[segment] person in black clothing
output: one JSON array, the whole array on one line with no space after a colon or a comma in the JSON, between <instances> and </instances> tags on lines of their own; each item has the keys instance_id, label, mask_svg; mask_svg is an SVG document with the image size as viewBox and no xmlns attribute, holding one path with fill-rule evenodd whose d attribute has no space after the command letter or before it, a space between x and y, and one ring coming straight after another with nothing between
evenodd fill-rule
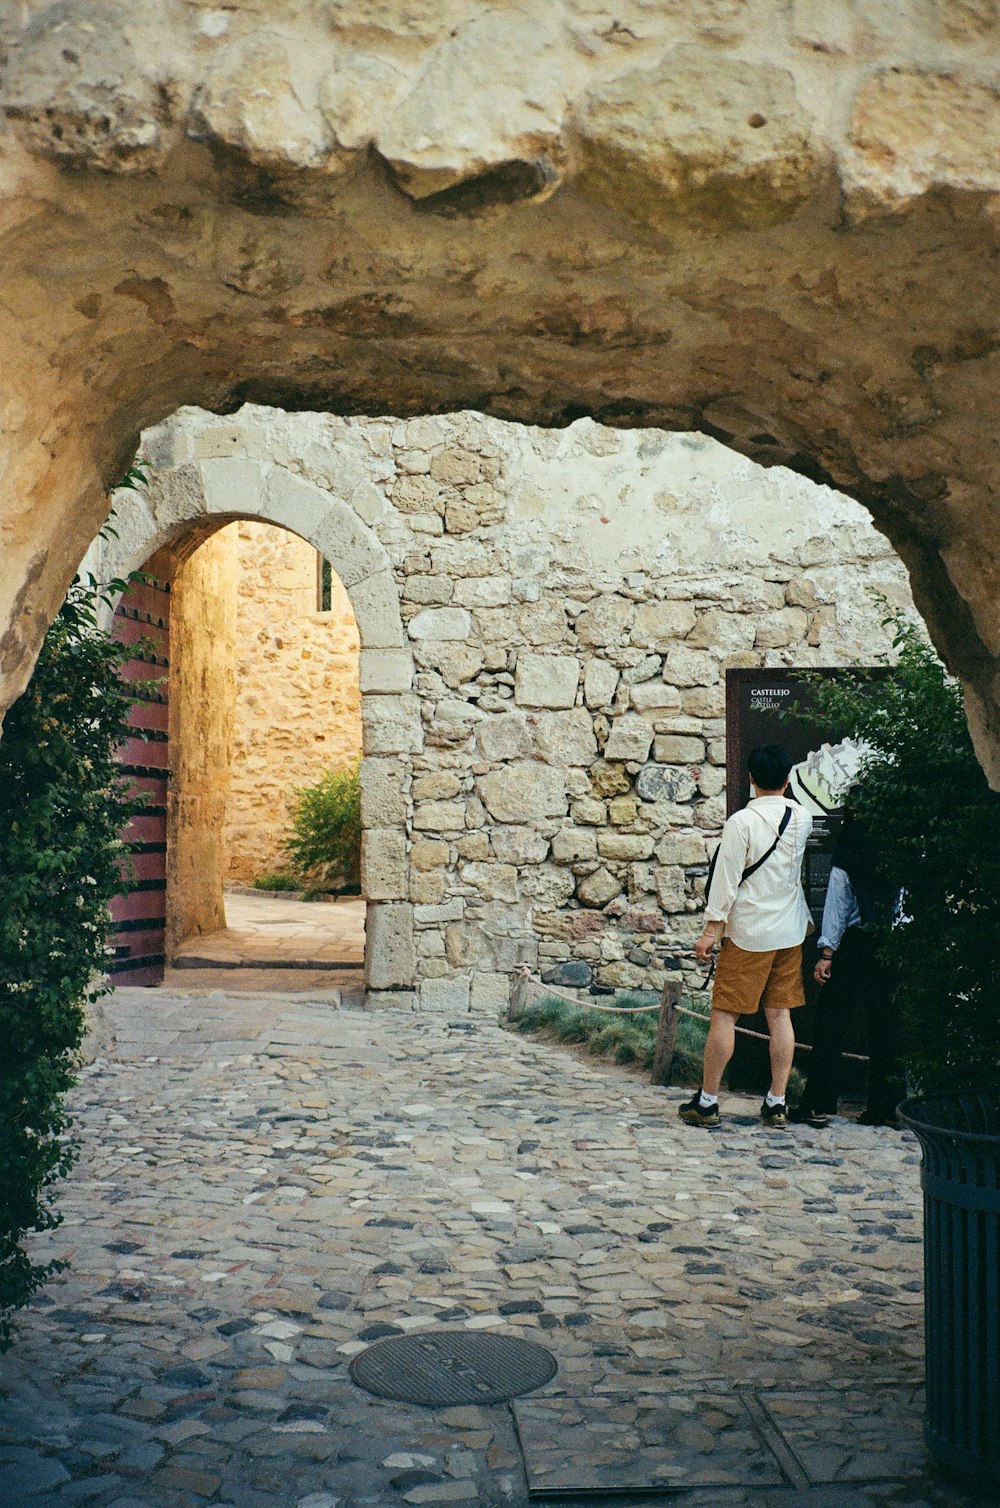
<instances>
[{"instance_id":1,"label":"person in black clothing","mask_svg":"<svg viewBox=\"0 0 1000 1508\"><path fill-rule=\"evenodd\" d=\"M866 1023L870 1061L867 1103L859 1122L871 1125L896 1125L896 1107L904 1092L898 1069L900 1025L894 978L876 954L874 935L877 923L891 915L898 899L898 890L877 873L869 845L863 841L851 816L847 813L833 856L814 977L821 990L808 1078L801 1101L790 1114L791 1121L822 1127L837 1110L844 1034L854 1009L860 1006Z\"/></svg>"}]
</instances>

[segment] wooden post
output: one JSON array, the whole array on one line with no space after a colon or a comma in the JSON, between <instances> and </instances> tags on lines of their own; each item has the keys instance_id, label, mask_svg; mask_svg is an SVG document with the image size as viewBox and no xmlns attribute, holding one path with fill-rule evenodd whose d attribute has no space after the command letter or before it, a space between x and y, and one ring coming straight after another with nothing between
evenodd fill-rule
<instances>
[{"instance_id":1,"label":"wooden post","mask_svg":"<svg viewBox=\"0 0 1000 1508\"><path fill-rule=\"evenodd\" d=\"M507 1018L509 1022L515 1022L519 1020L527 1003L528 995L529 977L527 972L519 970L512 975Z\"/></svg>"},{"instance_id":2,"label":"wooden post","mask_svg":"<svg viewBox=\"0 0 1000 1508\"><path fill-rule=\"evenodd\" d=\"M682 991L682 977L678 974L666 980L661 995L659 1020L651 1076L651 1083L665 1087L669 1085L671 1065L674 1053L679 1017L678 1008Z\"/></svg>"}]
</instances>

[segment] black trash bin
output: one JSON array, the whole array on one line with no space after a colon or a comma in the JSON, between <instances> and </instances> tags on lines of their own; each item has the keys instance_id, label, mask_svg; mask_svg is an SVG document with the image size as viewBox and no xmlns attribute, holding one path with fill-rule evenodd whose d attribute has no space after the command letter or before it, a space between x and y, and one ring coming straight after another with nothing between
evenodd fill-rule
<instances>
[{"instance_id":1,"label":"black trash bin","mask_svg":"<svg viewBox=\"0 0 1000 1508\"><path fill-rule=\"evenodd\" d=\"M925 1438L930 1450L943 1466L969 1479L1000 1481L1000 1096L987 1094L940 1094L907 1099L900 1107L901 1120L919 1137L923 1155L926 1369L927 1387Z\"/></svg>"}]
</instances>

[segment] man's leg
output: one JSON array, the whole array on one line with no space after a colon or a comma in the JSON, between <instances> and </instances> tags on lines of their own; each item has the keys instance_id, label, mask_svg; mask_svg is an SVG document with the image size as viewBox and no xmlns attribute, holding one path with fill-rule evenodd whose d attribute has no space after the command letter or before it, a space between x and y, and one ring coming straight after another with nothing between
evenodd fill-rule
<instances>
[{"instance_id":1,"label":"man's leg","mask_svg":"<svg viewBox=\"0 0 1000 1508\"><path fill-rule=\"evenodd\" d=\"M764 1008L770 1039L771 1083L770 1095L777 1100L784 1099L793 1062L795 1040L790 1009Z\"/></svg>"},{"instance_id":2,"label":"man's leg","mask_svg":"<svg viewBox=\"0 0 1000 1508\"><path fill-rule=\"evenodd\" d=\"M770 1041L771 1086L760 1114L767 1123L783 1126L786 1122L785 1094L792 1065L795 1043L790 1011L800 1008L804 1002L804 987L802 975L802 944L775 950L761 1002L767 1023Z\"/></svg>"},{"instance_id":3,"label":"man's leg","mask_svg":"<svg viewBox=\"0 0 1000 1508\"><path fill-rule=\"evenodd\" d=\"M856 982L855 953L849 934L857 928L851 928L834 957L830 982L819 988L814 1022L812 1050L808 1058L808 1073L799 1108L805 1113L836 1114L838 1107L841 1064L845 1032L851 1015Z\"/></svg>"},{"instance_id":4,"label":"man's leg","mask_svg":"<svg viewBox=\"0 0 1000 1508\"><path fill-rule=\"evenodd\" d=\"M679 1115L688 1123L702 1126L718 1125L720 1119L717 1100L723 1073L733 1054L735 1043L736 1015L755 1011L767 978L772 957L771 953L757 954L739 949L726 939L723 943L716 971L713 1005L704 1053L702 1087L691 1101L679 1107Z\"/></svg>"},{"instance_id":5,"label":"man's leg","mask_svg":"<svg viewBox=\"0 0 1000 1508\"><path fill-rule=\"evenodd\" d=\"M680 1118L689 1124L705 1127L713 1127L720 1124L718 1097L722 1076L734 1050L736 1017L732 1014L713 1007L704 1052L702 1086L689 1101L678 1107Z\"/></svg>"},{"instance_id":6,"label":"man's leg","mask_svg":"<svg viewBox=\"0 0 1000 1508\"><path fill-rule=\"evenodd\" d=\"M736 1019L734 1015L717 1009L713 1009L704 1051L703 1088L708 1095L717 1096L720 1090L722 1077L734 1051Z\"/></svg>"},{"instance_id":7,"label":"man's leg","mask_svg":"<svg viewBox=\"0 0 1000 1508\"><path fill-rule=\"evenodd\" d=\"M848 928L834 957L830 982L823 991L828 1009L826 1020L829 1036L821 1041L819 1029L810 1059L809 1087L813 1082L813 1066L819 1060L821 1070L817 1080L817 1093L808 1100L813 1108L832 1114L837 1113L842 1065L842 1055L845 1037L863 999L865 970L865 950L861 930L857 925Z\"/></svg>"}]
</instances>

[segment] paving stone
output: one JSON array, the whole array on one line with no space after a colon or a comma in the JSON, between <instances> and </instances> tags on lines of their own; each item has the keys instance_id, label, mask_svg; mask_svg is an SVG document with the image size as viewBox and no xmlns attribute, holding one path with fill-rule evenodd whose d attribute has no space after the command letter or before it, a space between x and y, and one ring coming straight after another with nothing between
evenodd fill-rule
<instances>
[{"instance_id":1,"label":"paving stone","mask_svg":"<svg viewBox=\"0 0 1000 1508\"><path fill-rule=\"evenodd\" d=\"M0 1503L15 1504L60 1485L70 1480L70 1474L60 1462L39 1456L32 1452L27 1458L5 1466L0 1466Z\"/></svg>"},{"instance_id":2,"label":"paving stone","mask_svg":"<svg viewBox=\"0 0 1000 1508\"><path fill-rule=\"evenodd\" d=\"M103 1473L64 1483L56 1497L34 1497L29 1500L34 1508L40 1508L41 1504L50 1502L82 1504L89 1503L103 1499L107 1501L109 1494L120 1494L126 1483L120 1475L108 1473Z\"/></svg>"},{"instance_id":3,"label":"paving stone","mask_svg":"<svg viewBox=\"0 0 1000 1508\"><path fill-rule=\"evenodd\" d=\"M192 1419L181 1419L157 1427L155 1434L157 1438L175 1446L193 1437L210 1433L210 1426L198 1420Z\"/></svg>"},{"instance_id":4,"label":"paving stone","mask_svg":"<svg viewBox=\"0 0 1000 1508\"><path fill-rule=\"evenodd\" d=\"M161 1462L165 1453L163 1448L154 1442L147 1442L131 1446L120 1454L115 1463L120 1470L146 1475Z\"/></svg>"},{"instance_id":5,"label":"paving stone","mask_svg":"<svg viewBox=\"0 0 1000 1508\"><path fill-rule=\"evenodd\" d=\"M478 1493L473 1483L454 1481L448 1482L442 1481L416 1486L402 1494L404 1501L414 1504L452 1503L472 1500L478 1497Z\"/></svg>"},{"instance_id":6,"label":"paving stone","mask_svg":"<svg viewBox=\"0 0 1000 1508\"><path fill-rule=\"evenodd\" d=\"M728 1406L702 1396L740 1380L758 1393L813 1474L836 1479L795 1497L797 1507L877 1508L971 1508L975 1498L933 1483L919 1441L922 1328L919 1162L913 1140L840 1119L826 1132L762 1133L753 1102L727 1099L720 1133L696 1136L675 1117L681 1092L654 1089L640 1077L479 1021L471 1033L402 1011L362 1012L296 996L181 995L123 991L109 1001L117 1053L84 1073L71 1099L84 1157L60 1195L65 1224L38 1242L40 1259L72 1251L71 1267L22 1318L18 1343L3 1359L0 1472L18 1472L25 1508L46 1500L186 1508L200 1501L260 1508L450 1501L525 1508L527 1487L508 1409L419 1410L372 1400L351 1384L346 1363L373 1338L448 1326L516 1334L548 1345L560 1365L552 1385L516 1407L536 1409L550 1468L562 1459L608 1488L627 1485L613 1441L638 1430L639 1446L625 1455L664 1467L656 1482L677 1481L679 1441L689 1473L714 1460ZM790 1488L728 1488L727 1502L782 1508ZM877 1399L888 1383L909 1403L909 1434ZM898 1490L865 1487L863 1460L893 1474ZM683 1508L717 1507L719 1490L693 1489ZM649 1431L661 1419L672 1425L670 1450ZM130 1480L99 1470L104 1451ZM141 1303L107 1292L145 1287ZM46 1486L37 1463L53 1462L58 1475ZM121 1155L143 1145L155 1163ZM279 1366L267 1346L290 1353Z\"/></svg>"},{"instance_id":7,"label":"paving stone","mask_svg":"<svg viewBox=\"0 0 1000 1508\"><path fill-rule=\"evenodd\" d=\"M199 1497L211 1498L221 1484L221 1479L213 1474L179 1466L170 1466L156 1473L154 1481L163 1486L175 1488L182 1492L191 1493Z\"/></svg>"},{"instance_id":8,"label":"paving stone","mask_svg":"<svg viewBox=\"0 0 1000 1508\"><path fill-rule=\"evenodd\" d=\"M281 1386L287 1375L283 1369L273 1368L253 1368L239 1370L233 1374L232 1383L234 1387L244 1389L272 1390Z\"/></svg>"}]
</instances>

